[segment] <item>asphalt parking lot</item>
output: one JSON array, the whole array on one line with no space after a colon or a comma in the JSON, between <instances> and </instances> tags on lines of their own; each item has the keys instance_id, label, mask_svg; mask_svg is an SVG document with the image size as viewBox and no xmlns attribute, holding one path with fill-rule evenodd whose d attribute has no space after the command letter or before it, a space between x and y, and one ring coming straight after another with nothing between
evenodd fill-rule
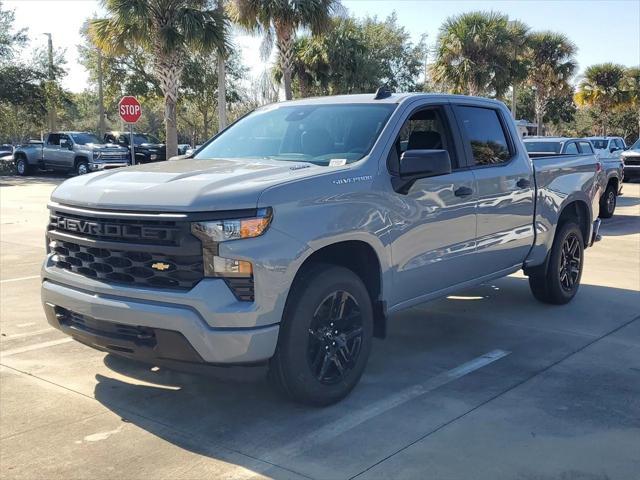
<instances>
[{"instance_id":1,"label":"asphalt parking lot","mask_svg":"<svg viewBox=\"0 0 640 480\"><path fill-rule=\"evenodd\" d=\"M529 479L640 479L640 183L626 184L614 218L603 222L603 240L587 252L581 289L571 304L556 308L535 302L523 275L515 275L409 310L392 318L387 340L376 340L369 365L359 386L345 401L325 409L304 408L281 399L268 387L261 368L213 370L197 374L179 373L122 360L78 344L47 325L40 305L38 272L43 255L47 197L62 178L37 177L29 178L0 177L1 226L0 231L0 476L5 479L112 479L290 478Z\"/></svg>"}]
</instances>

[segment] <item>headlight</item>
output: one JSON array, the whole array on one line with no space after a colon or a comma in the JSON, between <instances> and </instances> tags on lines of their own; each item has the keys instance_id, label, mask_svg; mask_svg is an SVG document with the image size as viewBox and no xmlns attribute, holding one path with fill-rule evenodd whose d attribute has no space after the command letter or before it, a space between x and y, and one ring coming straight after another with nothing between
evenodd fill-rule
<instances>
[{"instance_id":1,"label":"headlight","mask_svg":"<svg viewBox=\"0 0 640 480\"><path fill-rule=\"evenodd\" d=\"M216 243L231 240L256 237L261 235L267 230L272 218L272 212L269 207L268 209L260 209L255 217L237 219L196 222L192 223L191 228L193 234L204 242L212 242Z\"/></svg>"},{"instance_id":2,"label":"headlight","mask_svg":"<svg viewBox=\"0 0 640 480\"><path fill-rule=\"evenodd\" d=\"M218 244L225 241L257 237L263 234L270 225L272 218L272 209L259 209L255 217L224 220L200 221L191 224L191 231L202 243L203 250L204 272L206 277L251 277L253 273L251 262L226 258L218 256Z\"/></svg>"},{"instance_id":3,"label":"headlight","mask_svg":"<svg viewBox=\"0 0 640 480\"><path fill-rule=\"evenodd\" d=\"M101 157L101 152L94 151L93 154L93 159L95 160L99 160Z\"/></svg>"}]
</instances>

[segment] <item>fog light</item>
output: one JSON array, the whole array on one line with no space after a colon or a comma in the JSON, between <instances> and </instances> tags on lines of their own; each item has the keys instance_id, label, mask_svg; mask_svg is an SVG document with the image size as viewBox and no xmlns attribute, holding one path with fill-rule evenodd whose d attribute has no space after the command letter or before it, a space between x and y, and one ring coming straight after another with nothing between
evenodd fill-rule
<instances>
[{"instance_id":1,"label":"fog light","mask_svg":"<svg viewBox=\"0 0 640 480\"><path fill-rule=\"evenodd\" d=\"M213 259L213 271L211 276L222 277L244 277L246 278L251 277L253 272L251 262L214 256Z\"/></svg>"}]
</instances>

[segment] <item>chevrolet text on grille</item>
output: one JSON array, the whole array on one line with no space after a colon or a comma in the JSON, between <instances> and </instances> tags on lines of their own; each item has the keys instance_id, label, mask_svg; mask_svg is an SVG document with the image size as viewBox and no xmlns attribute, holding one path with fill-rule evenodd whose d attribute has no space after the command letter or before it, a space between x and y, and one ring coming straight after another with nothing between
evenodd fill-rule
<instances>
[{"instance_id":1,"label":"chevrolet text on grille","mask_svg":"<svg viewBox=\"0 0 640 480\"><path fill-rule=\"evenodd\" d=\"M117 237L129 239L164 240L172 239L173 229L169 228L160 228L136 225L126 225L96 222L51 215L50 227L71 232L76 232L94 236Z\"/></svg>"}]
</instances>

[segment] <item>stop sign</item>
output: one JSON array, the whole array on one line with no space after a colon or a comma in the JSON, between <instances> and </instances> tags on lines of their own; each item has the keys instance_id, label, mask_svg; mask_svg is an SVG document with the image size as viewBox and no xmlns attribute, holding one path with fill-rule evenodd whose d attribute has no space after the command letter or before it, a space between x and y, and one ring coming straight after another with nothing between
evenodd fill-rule
<instances>
[{"instance_id":1,"label":"stop sign","mask_svg":"<svg viewBox=\"0 0 640 480\"><path fill-rule=\"evenodd\" d=\"M131 96L124 96L120 101L118 105L119 110L119 114L122 120L126 123L136 123L139 119L141 115L141 105L135 97Z\"/></svg>"}]
</instances>

